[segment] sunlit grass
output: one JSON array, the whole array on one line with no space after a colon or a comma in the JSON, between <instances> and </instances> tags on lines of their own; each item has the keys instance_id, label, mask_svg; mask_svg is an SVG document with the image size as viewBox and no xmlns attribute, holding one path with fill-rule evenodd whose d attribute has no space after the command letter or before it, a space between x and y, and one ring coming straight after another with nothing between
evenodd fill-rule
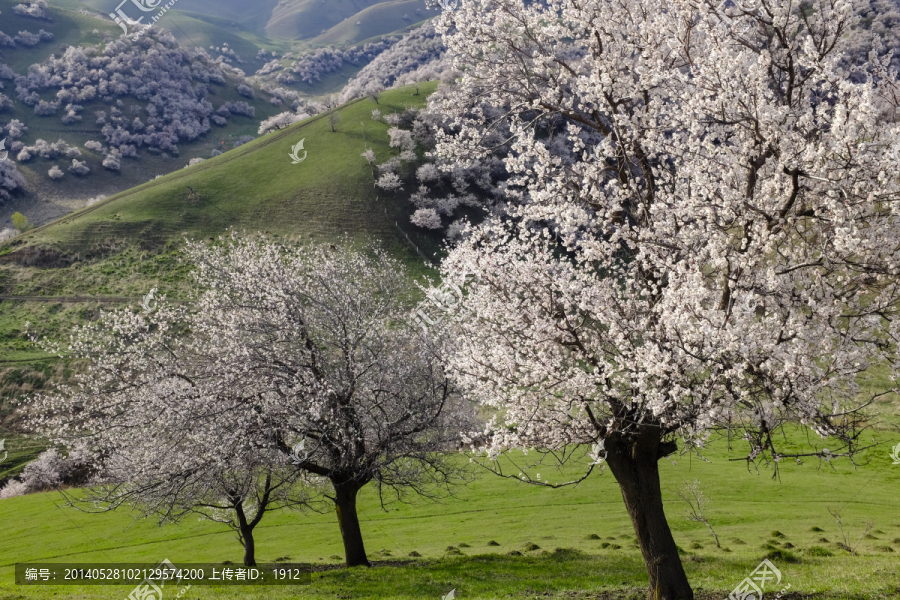
<instances>
[{"instance_id":1,"label":"sunlit grass","mask_svg":"<svg viewBox=\"0 0 900 600\"><path fill-rule=\"evenodd\" d=\"M460 598L528 597L541 594L571 598L562 594L618 590L638 594L648 579L616 483L608 472L591 477L577 487L553 490L484 475L444 502L391 506L383 512L372 489L363 494L360 507L366 546L372 559L383 563L372 569L337 569L316 573L311 586L300 588L191 588L187 598L438 598L455 587ZM895 509L900 467L892 464L887 452L900 436L874 431L878 446L861 457L861 466L855 470L845 461L782 465L780 479L772 479L772 471L748 472L743 463L727 460L740 456L737 445L731 453L719 442L706 453L709 463L683 456L660 464L668 519L694 588L725 596L774 549L793 554L800 562L772 558L791 590L826 598L892 598L899 583L896 566L900 549L900 517ZM0 552L0 597L45 598L122 598L129 591L114 587L17 588L9 583L16 561L97 562L149 562L167 558L175 563L241 561L241 549L232 533L215 524L191 520L161 527L146 521L134 522L125 511L95 516L57 507L62 498L54 492L0 501L0 519L7 538ZM322 567L341 563L342 548L335 517L329 512L322 514L279 513L267 515L256 532L258 560L266 563L284 557ZM708 516L725 549L718 549L705 526L683 518L687 507L674 494L683 481L699 479L712 503ZM854 544L869 520L875 523L870 539L863 539L855 557L837 547L842 536L827 507L841 509L845 531ZM572 464L560 472L540 466L542 478L563 481L584 466ZM796 432L785 443L799 446L805 438Z\"/></svg>"}]
</instances>

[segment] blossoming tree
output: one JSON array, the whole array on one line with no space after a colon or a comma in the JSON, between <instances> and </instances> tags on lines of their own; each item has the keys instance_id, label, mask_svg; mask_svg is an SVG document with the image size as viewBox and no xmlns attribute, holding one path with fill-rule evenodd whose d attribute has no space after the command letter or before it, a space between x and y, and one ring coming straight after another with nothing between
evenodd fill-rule
<instances>
[{"instance_id":1,"label":"blossoming tree","mask_svg":"<svg viewBox=\"0 0 900 600\"><path fill-rule=\"evenodd\" d=\"M520 193L506 215L485 221L444 263L445 278L474 273L455 323L459 334L451 365L466 388L500 413L479 446L493 456L510 447L552 450L591 443L596 463L605 460L619 484L648 570L652 599L677 600L693 597L664 514L657 462L679 447L700 448L714 431L738 432L748 445L747 460L775 465L783 459L852 457L858 449L864 409L874 398L862 398L858 381L872 365L894 365L900 220L893 207L898 198L897 76L877 54L852 79L840 67L843 46L855 22L854 2L823 0L801 4L782 0L762 0L758 8L708 1L462 0L459 10L442 15L439 27L463 77L437 108L455 119L459 132L441 137L438 153L463 166L480 160L492 150L481 140L505 118L512 131L506 167ZM537 122L561 115L568 119L565 134L575 159L562 161L534 132ZM776 435L786 423L801 423L828 440L799 453L783 448ZM462 113L476 99L505 109L500 119Z\"/></svg>"},{"instance_id":2,"label":"blossoming tree","mask_svg":"<svg viewBox=\"0 0 900 600\"><path fill-rule=\"evenodd\" d=\"M68 347L55 349L93 360L91 371L76 384L36 399L35 426L58 441L87 440L122 484L120 496L138 487L140 503L177 510L187 508L217 519L223 512L245 542L257 522L242 503L246 501L259 517L266 502L282 504L307 498L308 484L317 484L334 504L349 566L368 565L356 505L358 491L374 481L383 502L415 494L434 497L462 477L461 467L442 455L472 423L472 414L442 369L440 345L407 325L409 283L402 265L375 248L364 253L334 246L288 246L262 239L233 237L214 244L187 243L186 254L196 267L197 299L187 305L147 300L143 311L121 310L106 314L101 321L78 330Z\"/></svg>"}]
</instances>

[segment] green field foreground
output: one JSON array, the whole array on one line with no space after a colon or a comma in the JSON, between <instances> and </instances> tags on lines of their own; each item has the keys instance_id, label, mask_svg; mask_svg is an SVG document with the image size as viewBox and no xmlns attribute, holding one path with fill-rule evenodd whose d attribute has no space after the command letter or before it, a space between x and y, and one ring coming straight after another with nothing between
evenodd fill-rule
<instances>
[{"instance_id":1,"label":"green field foreground","mask_svg":"<svg viewBox=\"0 0 900 600\"><path fill-rule=\"evenodd\" d=\"M615 480L607 470L575 487L552 490L484 474L443 502L392 506L384 513L372 488L367 490L360 503L364 537L375 568L344 569L338 527L332 514L273 513L266 516L256 531L257 559L261 564L278 559L310 563L317 569L309 586L255 588L194 586L180 598L438 598L456 588L458 598L641 598L647 577ZM892 599L900 597L900 512L898 508L900 469L887 454L900 439L896 433L872 431L878 445L865 453L856 471L847 461L782 465L780 481L770 471L748 472L744 463L727 460L739 457L739 442L730 453L723 441L712 445L705 462L685 455L660 462L668 517L698 599L723 598L771 552L782 551L771 560L783 573L779 589L790 584L790 598ZM149 521L136 521L126 511L88 515L62 506L61 494L53 492L0 501L0 518L5 536L0 551L0 600L40 598L125 598L131 589L124 586L58 587L24 587L13 584L15 562L155 562L166 558L175 563L240 563L242 551L233 534L221 525L189 519L180 524L160 527ZM685 519L686 505L674 494L683 482L699 479L712 502L708 515L726 550L717 548L705 525ZM854 557L836 547L842 537L827 507L840 509L845 530L854 544L870 520L875 526ZM556 484L576 473L576 464L562 473L546 465L530 471Z\"/></svg>"}]
</instances>

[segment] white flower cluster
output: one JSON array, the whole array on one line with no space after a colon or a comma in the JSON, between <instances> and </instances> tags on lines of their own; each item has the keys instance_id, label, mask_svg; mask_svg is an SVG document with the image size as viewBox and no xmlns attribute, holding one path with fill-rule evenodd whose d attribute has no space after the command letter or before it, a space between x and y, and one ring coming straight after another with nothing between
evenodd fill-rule
<instances>
[{"instance_id":1,"label":"white flower cluster","mask_svg":"<svg viewBox=\"0 0 900 600\"><path fill-rule=\"evenodd\" d=\"M483 446L493 452L508 446L554 448L604 439L611 465L624 439L642 439L652 449L679 436L694 447L715 427L745 427L753 460L789 457L772 434L787 422L803 423L851 453L855 446L853 415L862 408L859 381L873 365L898 366L895 343L899 336L900 216L895 209L900 193L900 127L897 122L896 71L874 53L866 67L871 77L851 79L841 67L847 32L858 20L849 0L821 0L802 10L787 0L766 0L760 11L725 7L733 27L722 27L716 2L694 0L524 3L511 0L463 1L459 10L442 14L437 27L463 75L460 84L431 107L450 117L456 129L438 138L437 154L451 164L468 165L490 155L480 141L498 120L468 109L476 99L507 110L512 151L503 159L511 187L520 190L505 219L489 219L449 255L444 271L476 273L464 299L470 319L459 321L452 367L471 393L501 411L504 418L488 430ZM535 137L540 121L564 117L555 134L572 152L568 161Z\"/></svg>"}]
</instances>

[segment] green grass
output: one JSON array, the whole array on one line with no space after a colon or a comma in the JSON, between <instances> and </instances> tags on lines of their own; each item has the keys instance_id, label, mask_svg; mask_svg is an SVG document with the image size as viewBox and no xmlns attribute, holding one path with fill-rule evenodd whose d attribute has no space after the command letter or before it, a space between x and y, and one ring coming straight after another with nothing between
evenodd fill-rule
<instances>
[{"instance_id":1,"label":"green grass","mask_svg":"<svg viewBox=\"0 0 900 600\"><path fill-rule=\"evenodd\" d=\"M370 569L330 570L315 573L312 586L301 588L191 588L188 598L384 598L439 598L455 587L459 598L582 597L565 593L619 590L629 598L647 584L646 572L616 483L608 471L577 486L553 491L484 474L447 501L393 506L382 512L372 488L365 491L360 501L362 526L370 559L393 562ZM847 463L783 465L780 481L771 479L771 472L749 473L720 442L707 453L710 463L683 458L660 463L668 519L694 588L722 599L770 553L792 592L802 592L812 597L871 599L895 597L898 580L896 554L878 549L888 546L900 551L900 516L896 511L896 492L900 479L900 467L892 466L886 452L899 437L879 433L880 445L867 454L868 464L854 471ZM128 590L118 587L17 588L10 583L13 563L44 560L58 562L148 562L167 558L173 562L241 562L241 550L233 535L218 525L194 520L160 527L149 521L134 522L126 511L92 516L62 507L59 494L47 493L0 501L0 520L6 535L0 551L0 598L122 598ZM277 513L266 516L256 532L258 560L266 563L282 557L319 566L336 565L342 550L335 518L328 514ZM682 481L700 479L712 503L708 516L728 552L717 549L705 525L684 519L685 506L673 493ZM838 527L825 509L841 507L845 526L856 539L863 531L865 520L875 521L876 539L862 541L857 557L817 540L823 535L840 541ZM562 481L576 473L574 465L559 473L545 465L538 469L546 479ZM782 533L779 544L792 543L792 550L761 548L776 530ZM616 538L614 545L595 538ZM407 558L414 551L423 558Z\"/></svg>"},{"instance_id":2,"label":"green grass","mask_svg":"<svg viewBox=\"0 0 900 600\"><path fill-rule=\"evenodd\" d=\"M315 45L334 45L339 46L355 44L369 39L400 31L412 26L426 18L435 16L440 13L433 9L429 9L423 0L395 0L387 2L382 2L364 9L331 27L327 31L316 36L310 42ZM402 15L408 15L410 20L404 20ZM420 11L419 15L414 14L416 10Z\"/></svg>"}]
</instances>

